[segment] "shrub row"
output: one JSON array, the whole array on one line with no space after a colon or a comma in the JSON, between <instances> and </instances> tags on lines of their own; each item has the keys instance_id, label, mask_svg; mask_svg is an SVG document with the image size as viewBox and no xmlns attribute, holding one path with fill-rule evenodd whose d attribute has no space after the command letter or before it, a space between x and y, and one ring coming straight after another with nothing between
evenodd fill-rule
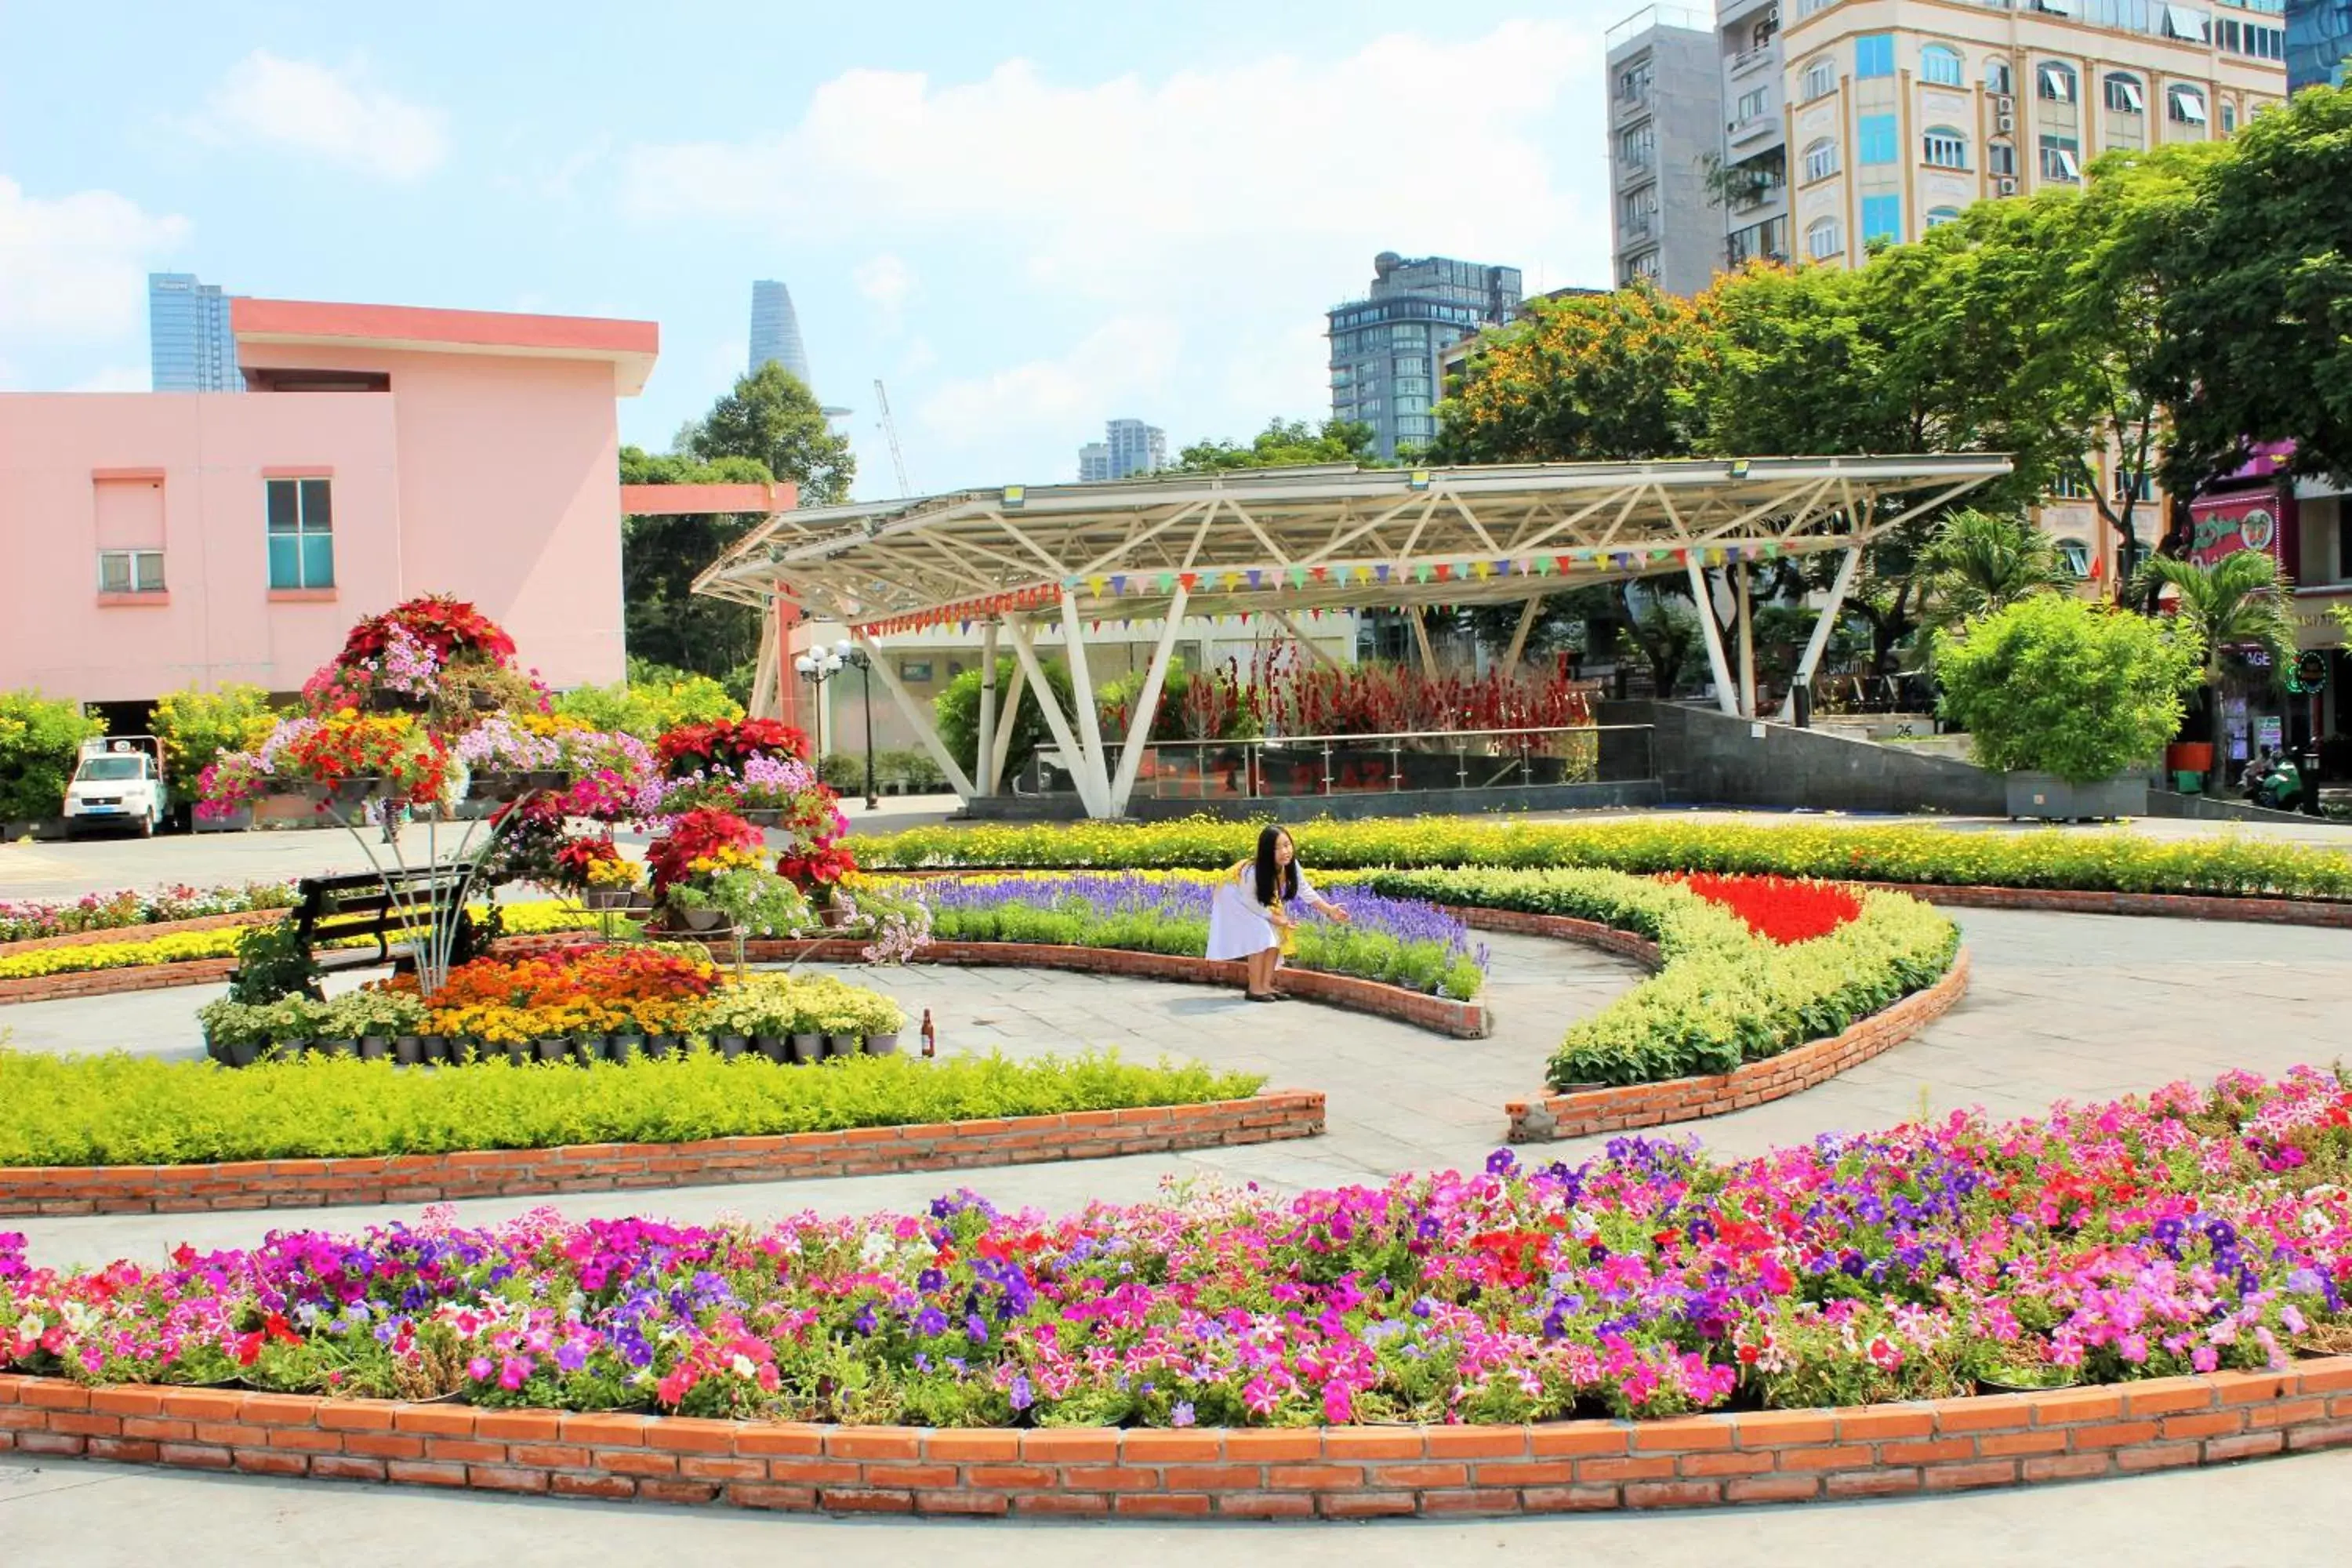
<instances>
[{"instance_id":1,"label":"shrub row","mask_svg":"<svg viewBox=\"0 0 2352 1568\"><path fill-rule=\"evenodd\" d=\"M250 927L226 927L118 942L91 942L0 955L0 981L235 956ZM540 900L499 906L504 932L518 935L595 928L595 916L580 914L559 900ZM369 945L374 939L357 937L334 945ZM478 919L485 913L485 906L477 905L474 911Z\"/></svg>"},{"instance_id":2,"label":"shrub row","mask_svg":"<svg viewBox=\"0 0 2352 1568\"><path fill-rule=\"evenodd\" d=\"M604 1142L667 1142L1204 1102L1254 1095L1264 1078L1188 1064L1131 1065L1110 1052L1015 1061L997 1055L942 1058L842 1058L814 1067L782 1067L752 1056L727 1061L709 1052L619 1065L512 1067L500 1062L402 1071L388 1062L312 1056L233 1071L207 1062L168 1062L121 1054L68 1058L0 1050L0 1166L147 1164L532 1148Z\"/></svg>"},{"instance_id":3,"label":"shrub row","mask_svg":"<svg viewBox=\"0 0 2352 1568\"><path fill-rule=\"evenodd\" d=\"M1949 970L1959 943L1957 927L1927 905L1901 894L1865 894L1859 917L1821 938L1784 946L1753 934L1737 914L1678 884L1603 870L1469 869L1386 872L1366 879L1372 888L1393 896L1577 918L1638 933L1659 944L1661 971L1593 1016L1572 1025L1549 1064L1548 1077L1555 1089L1576 1084L1630 1084L1727 1072L1814 1039L1834 1037L1853 1023L1935 982Z\"/></svg>"},{"instance_id":4,"label":"shrub row","mask_svg":"<svg viewBox=\"0 0 2352 1568\"><path fill-rule=\"evenodd\" d=\"M1908 883L2352 900L2352 853L2226 834L2176 841L2123 833L1964 831L1924 826L1835 826L1796 823L1760 825L1660 820L1555 823L1499 822L1491 818L1429 817L1307 824L1292 830L1309 870L1352 867L1596 867L1629 872L1711 871ZM856 842L860 862L870 867L1217 868L1231 865L1253 849L1259 825L1195 818L1145 826L1101 823L927 827Z\"/></svg>"}]
</instances>

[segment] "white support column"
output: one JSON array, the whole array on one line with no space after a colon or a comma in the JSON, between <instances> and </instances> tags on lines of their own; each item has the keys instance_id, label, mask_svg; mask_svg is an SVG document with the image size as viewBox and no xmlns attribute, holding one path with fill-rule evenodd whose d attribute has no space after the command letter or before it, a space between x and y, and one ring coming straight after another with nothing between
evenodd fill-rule
<instances>
[{"instance_id":1,"label":"white support column","mask_svg":"<svg viewBox=\"0 0 2352 1568\"><path fill-rule=\"evenodd\" d=\"M1137 699L1119 766L1108 795L1110 816L1124 816L1148 742L1187 601L1188 592L1179 582L1167 610L1167 619L1147 670L1145 681Z\"/></svg>"},{"instance_id":2,"label":"white support column","mask_svg":"<svg viewBox=\"0 0 2352 1568\"><path fill-rule=\"evenodd\" d=\"M1039 663L1028 625L1016 619L1008 624L1015 651L1037 704L1058 746L1072 763L1074 783L1090 817L1107 816L1106 803L1095 795L1094 783L1068 721L1065 717Z\"/></svg>"},{"instance_id":3,"label":"white support column","mask_svg":"<svg viewBox=\"0 0 2352 1568\"><path fill-rule=\"evenodd\" d=\"M1756 693L1754 644L1748 564L1743 559L1738 567L1736 588L1736 609L1738 642L1739 675L1738 704L1741 716L1753 719L1756 715Z\"/></svg>"},{"instance_id":4,"label":"white support column","mask_svg":"<svg viewBox=\"0 0 2352 1568\"><path fill-rule=\"evenodd\" d=\"M1276 611L1274 617L1291 633L1306 655L1314 661L1334 669L1345 668L1318 644L1312 639L1292 613L1287 611Z\"/></svg>"},{"instance_id":5,"label":"white support column","mask_svg":"<svg viewBox=\"0 0 2352 1568\"><path fill-rule=\"evenodd\" d=\"M1425 624L1425 607L1415 605L1410 611L1411 621L1424 675L1434 679L1438 673L1433 650Z\"/></svg>"},{"instance_id":6,"label":"white support column","mask_svg":"<svg viewBox=\"0 0 2352 1568\"><path fill-rule=\"evenodd\" d=\"M1026 668L1016 659L1012 678L996 721L994 742L989 763L991 776L997 789L1005 790L1008 761L1027 677Z\"/></svg>"},{"instance_id":7,"label":"white support column","mask_svg":"<svg viewBox=\"0 0 2352 1568\"><path fill-rule=\"evenodd\" d=\"M1709 657L1712 674L1716 685L1719 709L1727 715L1737 712L1737 699L1720 630L1714 613L1712 587L1700 563L1697 550L1692 550L1687 558L1687 568L1698 618Z\"/></svg>"},{"instance_id":8,"label":"white support column","mask_svg":"<svg viewBox=\"0 0 2352 1568\"><path fill-rule=\"evenodd\" d=\"M1863 558L1864 547L1856 544L1846 552L1834 578L1828 601L1819 616L1791 680L1790 692L1785 698L1779 716L1783 723L1794 721L1794 690L1809 684L1827 647Z\"/></svg>"},{"instance_id":9,"label":"white support column","mask_svg":"<svg viewBox=\"0 0 2352 1568\"><path fill-rule=\"evenodd\" d=\"M867 653L870 674L879 678L910 723L918 737L961 796L968 802L977 793L969 776L939 736L932 713L911 697L879 647L870 637L852 627L856 645Z\"/></svg>"},{"instance_id":10,"label":"white support column","mask_svg":"<svg viewBox=\"0 0 2352 1568\"><path fill-rule=\"evenodd\" d=\"M1112 816L1110 782L1091 679L1090 665L1075 595L1066 592L1061 597L1061 616L1066 640L1066 657L1071 674L1077 733L1082 745L1081 759L1092 776L1100 816Z\"/></svg>"},{"instance_id":11,"label":"white support column","mask_svg":"<svg viewBox=\"0 0 2352 1568\"><path fill-rule=\"evenodd\" d=\"M1506 673L1516 671L1524 655L1525 648L1544 601L1540 595L1527 599L1502 666Z\"/></svg>"},{"instance_id":12,"label":"white support column","mask_svg":"<svg viewBox=\"0 0 2352 1568\"><path fill-rule=\"evenodd\" d=\"M975 762L979 792L984 795L996 794L997 775L995 765L997 627L993 618L983 623L982 633L980 705Z\"/></svg>"}]
</instances>

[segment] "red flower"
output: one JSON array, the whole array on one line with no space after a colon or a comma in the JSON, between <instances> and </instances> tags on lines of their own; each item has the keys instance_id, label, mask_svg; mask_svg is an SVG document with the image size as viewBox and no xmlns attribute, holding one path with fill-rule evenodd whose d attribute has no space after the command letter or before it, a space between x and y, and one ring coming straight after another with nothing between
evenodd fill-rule
<instances>
[{"instance_id":1,"label":"red flower","mask_svg":"<svg viewBox=\"0 0 2352 1568\"><path fill-rule=\"evenodd\" d=\"M656 757L671 776L681 776L703 768L720 767L740 774L744 763L755 755L806 761L812 756L808 737L803 732L774 720L747 719L684 725L663 733L656 744Z\"/></svg>"},{"instance_id":2,"label":"red flower","mask_svg":"<svg viewBox=\"0 0 2352 1568\"><path fill-rule=\"evenodd\" d=\"M1827 935L1861 915L1861 901L1851 890L1838 884L1769 876L1751 877L1697 873L1664 879L1683 882L1691 891L1738 914L1755 934L1784 945L1813 940Z\"/></svg>"},{"instance_id":3,"label":"red flower","mask_svg":"<svg viewBox=\"0 0 2352 1568\"><path fill-rule=\"evenodd\" d=\"M397 626L431 648L443 663L471 654L503 666L514 658L517 649L509 635L469 604L446 595L428 595L405 602L383 614L361 621L349 635L337 664L351 665L381 654L389 642L391 630Z\"/></svg>"},{"instance_id":4,"label":"red flower","mask_svg":"<svg viewBox=\"0 0 2352 1568\"><path fill-rule=\"evenodd\" d=\"M730 847L757 856L765 847L759 829L731 813L700 808L676 818L668 834L649 847L647 859L656 897L691 876L691 863Z\"/></svg>"},{"instance_id":5,"label":"red flower","mask_svg":"<svg viewBox=\"0 0 2352 1568\"><path fill-rule=\"evenodd\" d=\"M836 841L818 841L801 850L785 853L777 863L776 871L805 894L835 884L858 868L853 852Z\"/></svg>"}]
</instances>

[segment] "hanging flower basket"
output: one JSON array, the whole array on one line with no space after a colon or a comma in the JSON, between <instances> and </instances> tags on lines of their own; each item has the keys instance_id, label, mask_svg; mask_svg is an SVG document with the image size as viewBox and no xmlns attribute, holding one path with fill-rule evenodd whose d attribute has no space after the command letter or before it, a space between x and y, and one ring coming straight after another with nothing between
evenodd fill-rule
<instances>
[{"instance_id":1,"label":"hanging flower basket","mask_svg":"<svg viewBox=\"0 0 2352 1568\"><path fill-rule=\"evenodd\" d=\"M626 910L636 896L635 889L592 889L583 895L583 907L592 911L602 912L613 912Z\"/></svg>"},{"instance_id":2,"label":"hanging flower basket","mask_svg":"<svg viewBox=\"0 0 2352 1568\"><path fill-rule=\"evenodd\" d=\"M559 769L537 769L521 775L527 787L536 792L551 793L568 789L572 781L570 773Z\"/></svg>"},{"instance_id":3,"label":"hanging flower basket","mask_svg":"<svg viewBox=\"0 0 2352 1568\"><path fill-rule=\"evenodd\" d=\"M780 808L749 808L740 811L739 815L753 826L764 829L777 828L782 826L789 813Z\"/></svg>"},{"instance_id":4,"label":"hanging flower basket","mask_svg":"<svg viewBox=\"0 0 2352 1568\"><path fill-rule=\"evenodd\" d=\"M368 694L364 709L371 713L384 714L406 713L422 714L430 709L430 695L378 688Z\"/></svg>"},{"instance_id":5,"label":"hanging flower basket","mask_svg":"<svg viewBox=\"0 0 2352 1568\"><path fill-rule=\"evenodd\" d=\"M523 794L528 786L527 775L514 773L478 773L468 777L466 798L475 801L511 802Z\"/></svg>"}]
</instances>

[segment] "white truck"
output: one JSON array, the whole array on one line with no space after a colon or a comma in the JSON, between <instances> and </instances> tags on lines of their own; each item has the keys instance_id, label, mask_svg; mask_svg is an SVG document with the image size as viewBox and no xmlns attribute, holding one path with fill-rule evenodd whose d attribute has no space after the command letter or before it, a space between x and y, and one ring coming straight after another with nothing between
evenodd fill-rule
<instances>
[{"instance_id":1,"label":"white truck","mask_svg":"<svg viewBox=\"0 0 2352 1568\"><path fill-rule=\"evenodd\" d=\"M64 826L69 837L93 827L130 828L143 837L152 836L163 822L168 805L159 739L151 735L109 737L84 742L78 768L67 789L63 808Z\"/></svg>"}]
</instances>

